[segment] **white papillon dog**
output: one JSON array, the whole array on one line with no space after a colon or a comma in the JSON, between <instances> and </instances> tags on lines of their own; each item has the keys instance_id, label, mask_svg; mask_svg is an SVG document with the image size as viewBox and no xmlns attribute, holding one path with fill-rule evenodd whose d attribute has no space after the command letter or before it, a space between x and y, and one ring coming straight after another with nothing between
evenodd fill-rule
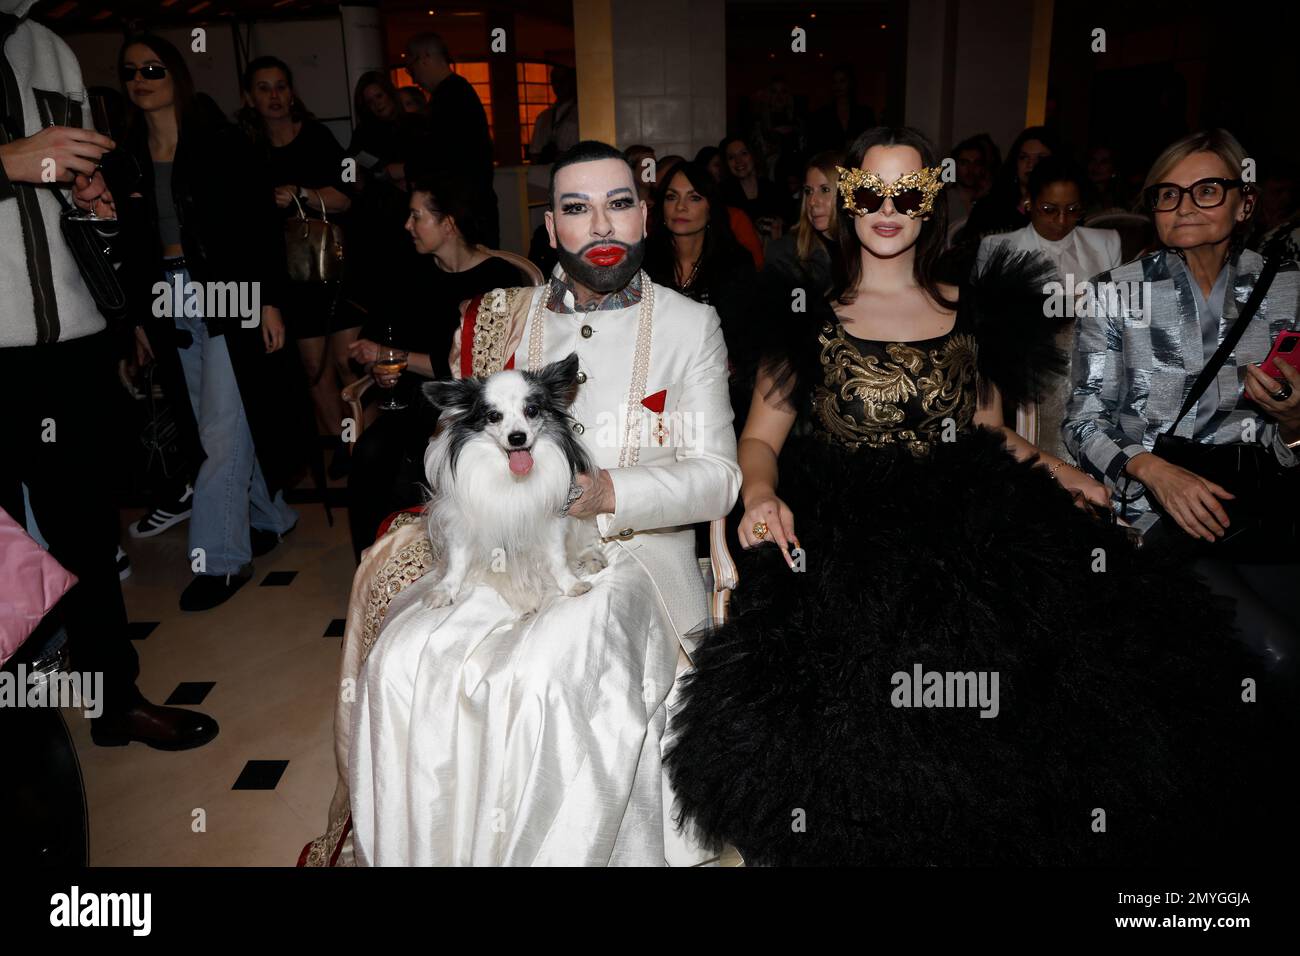
<instances>
[{"instance_id":1,"label":"white papillon dog","mask_svg":"<svg viewBox=\"0 0 1300 956\"><path fill-rule=\"evenodd\" d=\"M522 616L537 610L546 596L557 591L573 597L590 590L591 584L574 573L593 573L606 566L595 521L566 517L577 492L574 475L594 470L590 455L574 432L568 410L577 396L578 355L571 355L536 372L508 370L486 377L433 381L422 386L426 398L442 412L439 432L425 451L425 474L434 495L427 510L429 531L438 560L445 568L437 585L422 598L426 607L441 607L461 600L476 583L489 584Z\"/></svg>"}]
</instances>

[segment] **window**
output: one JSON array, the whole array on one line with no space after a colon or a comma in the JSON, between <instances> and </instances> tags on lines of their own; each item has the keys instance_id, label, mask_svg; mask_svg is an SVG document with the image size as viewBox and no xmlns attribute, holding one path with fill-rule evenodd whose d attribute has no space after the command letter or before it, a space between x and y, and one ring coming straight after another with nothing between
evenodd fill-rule
<instances>
[{"instance_id":1,"label":"window","mask_svg":"<svg viewBox=\"0 0 1300 956\"><path fill-rule=\"evenodd\" d=\"M491 95L488 63L484 62L474 63L456 63L452 65L452 70L469 82L478 96L486 113L490 136L493 130L493 114L491 104Z\"/></svg>"},{"instance_id":2,"label":"window","mask_svg":"<svg viewBox=\"0 0 1300 956\"><path fill-rule=\"evenodd\" d=\"M550 67L544 62L522 62L517 64L517 84L521 147L523 160L528 160L528 149L533 137L534 127L538 116L549 106L555 102L555 96L550 84Z\"/></svg>"},{"instance_id":3,"label":"window","mask_svg":"<svg viewBox=\"0 0 1300 956\"><path fill-rule=\"evenodd\" d=\"M527 161L537 117L556 100L550 81L550 65L544 62L519 62L516 70L518 105L522 159ZM452 69L470 83L484 106L491 134L493 127L492 102L488 63L484 62L454 63ZM415 84L406 68L400 67L390 71L390 78L397 89Z\"/></svg>"},{"instance_id":4,"label":"window","mask_svg":"<svg viewBox=\"0 0 1300 956\"><path fill-rule=\"evenodd\" d=\"M491 105L491 92L489 78L489 68L487 62L453 63L452 70L467 80L473 88L484 108L486 114L490 136L493 130L493 115ZM416 85L406 68L402 67L390 71L390 77L393 83L399 90L403 87Z\"/></svg>"}]
</instances>

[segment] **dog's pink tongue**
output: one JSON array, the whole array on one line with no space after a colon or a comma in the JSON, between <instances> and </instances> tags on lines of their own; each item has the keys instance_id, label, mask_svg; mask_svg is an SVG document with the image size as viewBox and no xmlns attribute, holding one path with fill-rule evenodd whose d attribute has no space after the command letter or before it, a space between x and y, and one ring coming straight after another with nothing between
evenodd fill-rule
<instances>
[{"instance_id":1,"label":"dog's pink tongue","mask_svg":"<svg viewBox=\"0 0 1300 956\"><path fill-rule=\"evenodd\" d=\"M521 475L527 474L531 469L533 465L533 458L530 452L526 450L513 450L508 453L509 465L510 469L514 474Z\"/></svg>"}]
</instances>

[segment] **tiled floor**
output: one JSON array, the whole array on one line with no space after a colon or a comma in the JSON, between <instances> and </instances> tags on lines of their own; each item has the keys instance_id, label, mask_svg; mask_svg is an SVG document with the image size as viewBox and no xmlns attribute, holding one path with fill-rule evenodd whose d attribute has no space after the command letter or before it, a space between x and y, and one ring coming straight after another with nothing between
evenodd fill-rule
<instances>
[{"instance_id":1,"label":"tiled floor","mask_svg":"<svg viewBox=\"0 0 1300 956\"><path fill-rule=\"evenodd\" d=\"M187 523L144 541L122 536L134 569L123 587L141 661L140 689L154 702L188 706L212 715L220 725L220 736L200 749L178 753L159 752L137 743L115 749L92 746L87 722L64 711L81 760L89 807L91 864L128 866L227 865L293 866L304 843L323 832L335 777L332 743L333 703L348 590L354 565L344 511L338 509L331 529L320 504L301 504L299 525L273 552L257 560L254 578L223 606L202 613L181 613L176 602L190 575L186 552ZM123 512L124 524L140 514Z\"/></svg>"},{"instance_id":2,"label":"tiled floor","mask_svg":"<svg viewBox=\"0 0 1300 956\"><path fill-rule=\"evenodd\" d=\"M331 529L320 504L300 504L298 526L274 551L256 561L255 577L222 606L202 613L183 613L176 607L180 592L189 580L185 523L144 541L123 537L134 571L122 585L141 663L140 689L151 701L202 710L220 723L219 737L198 750L167 754L137 743L104 749L90 743L88 722L64 710L82 765L89 809L91 866L293 866L303 845L323 832L335 780L332 719L347 596L354 567L345 511L336 508ZM735 867L741 859L729 848L721 864ZM140 513L123 512L123 528Z\"/></svg>"}]
</instances>

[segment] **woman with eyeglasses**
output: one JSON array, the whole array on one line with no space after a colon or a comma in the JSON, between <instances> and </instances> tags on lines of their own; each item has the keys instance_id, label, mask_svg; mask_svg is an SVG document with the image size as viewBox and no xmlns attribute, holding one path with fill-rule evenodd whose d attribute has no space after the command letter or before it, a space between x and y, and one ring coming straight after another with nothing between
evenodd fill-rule
<instances>
[{"instance_id":1,"label":"woman with eyeglasses","mask_svg":"<svg viewBox=\"0 0 1300 956\"><path fill-rule=\"evenodd\" d=\"M1029 224L1018 230L985 237L981 240L977 257L977 268L983 267L996 248L1039 253L1053 265L1064 296L1074 289L1084 287L1094 275L1118 266L1121 261L1121 238L1116 230L1090 228L1079 224L1084 212L1085 182L1082 171L1063 158L1051 156L1036 164L1029 177ZM1067 369L1067 374L1053 375L1040 402L1020 410L1023 429L1030 430L1037 446L1073 464L1074 458L1065 447L1059 427L1073 386ZM1068 323L1058 333L1058 346L1068 354L1073 342L1073 325Z\"/></svg>"},{"instance_id":2,"label":"woman with eyeglasses","mask_svg":"<svg viewBox=\"0 0 1300 956\"><path fill-rule=\"evenodd\" d=\"M182 610L205 610L226 601L251 577L253 556L269 550L296 525L298 514L284 502L282 490L296 468L295 447L280 430L296 425L302 403L294 398L301 371L275 354L284 347L285 329L278 309L284 265L282 231L258 161L239 129L225 120L210 101L196 94L189 70L178 50L161 37L146 35L127 40L117 56L121 81L129 101L126 142L142 173L136 188L117 202L125 253L124 282L132 301L139 364L156 363L197 471L183 501L169 507L172 514L192 509L185 560L195 575L179 599Z\"/></svg>"},{"instance_id":3,"label":"woman with eyeglasses","mask_svg":"<svg viewBox=\"0 0 1300 956\"><path fill-rule=\"evenodd\" d=\"M997 249L980 272L959 287L942 284L935 271L947 227L941 174L930 144L915 130L876 128L857 139L839 176L839 234L847 273L829 300L810 300L802 315L777 293L767 301L771 336L738 449L744 508L739 579L728 620L701 636L674 713L668 765L685 824L757 865L907 865L1068 864L1215 859L1244 852L1233 830L1288 798L1285 789L1261 793L1250 772L1283 766L1258 759L1271 737L1260 726L1278 717L1236 702L1248 663L1192 575L1136 551L1105 510L1075 505L1107 498L1099 484L1003 427L1001 404L1035 392L1059 322L1044 317L1044 260ZM810 437L790 433L800 410L814 420Z\"/></svg>"},{"instance_id":4,"label":"woman with eyeglasses","mask_svg":"<svg viewBox=\"0 0 1300 956\"><path fill-rule=\"evenodd\" d=\"M1259 368L1282 332L1296 329L1300 312L1300 267L1292 260L1281 261L1218 372L1199 381L1270 272L1262 255L1242 248L1242 236L1257 199L1253 186L1241 178L1248 158L1241 144L1226 130L1215 129L1186 136L1168 147L1152 165L1142 192L1163 248L1096 278L1099 287L1117 290L1079 318L1073 358L1074 389L1063 427L1066 443L1086 471L1105 482L1120 516L1145 533L1186 552L1217 593L1235 598L1239 633L1273 668L1294 673L1300 614L1292 597L1300 572L1300 548L1293 494L1300 491L1300 373L1284 361L1277 363L1277 378Z\"/></svg>"}]
</instances>

